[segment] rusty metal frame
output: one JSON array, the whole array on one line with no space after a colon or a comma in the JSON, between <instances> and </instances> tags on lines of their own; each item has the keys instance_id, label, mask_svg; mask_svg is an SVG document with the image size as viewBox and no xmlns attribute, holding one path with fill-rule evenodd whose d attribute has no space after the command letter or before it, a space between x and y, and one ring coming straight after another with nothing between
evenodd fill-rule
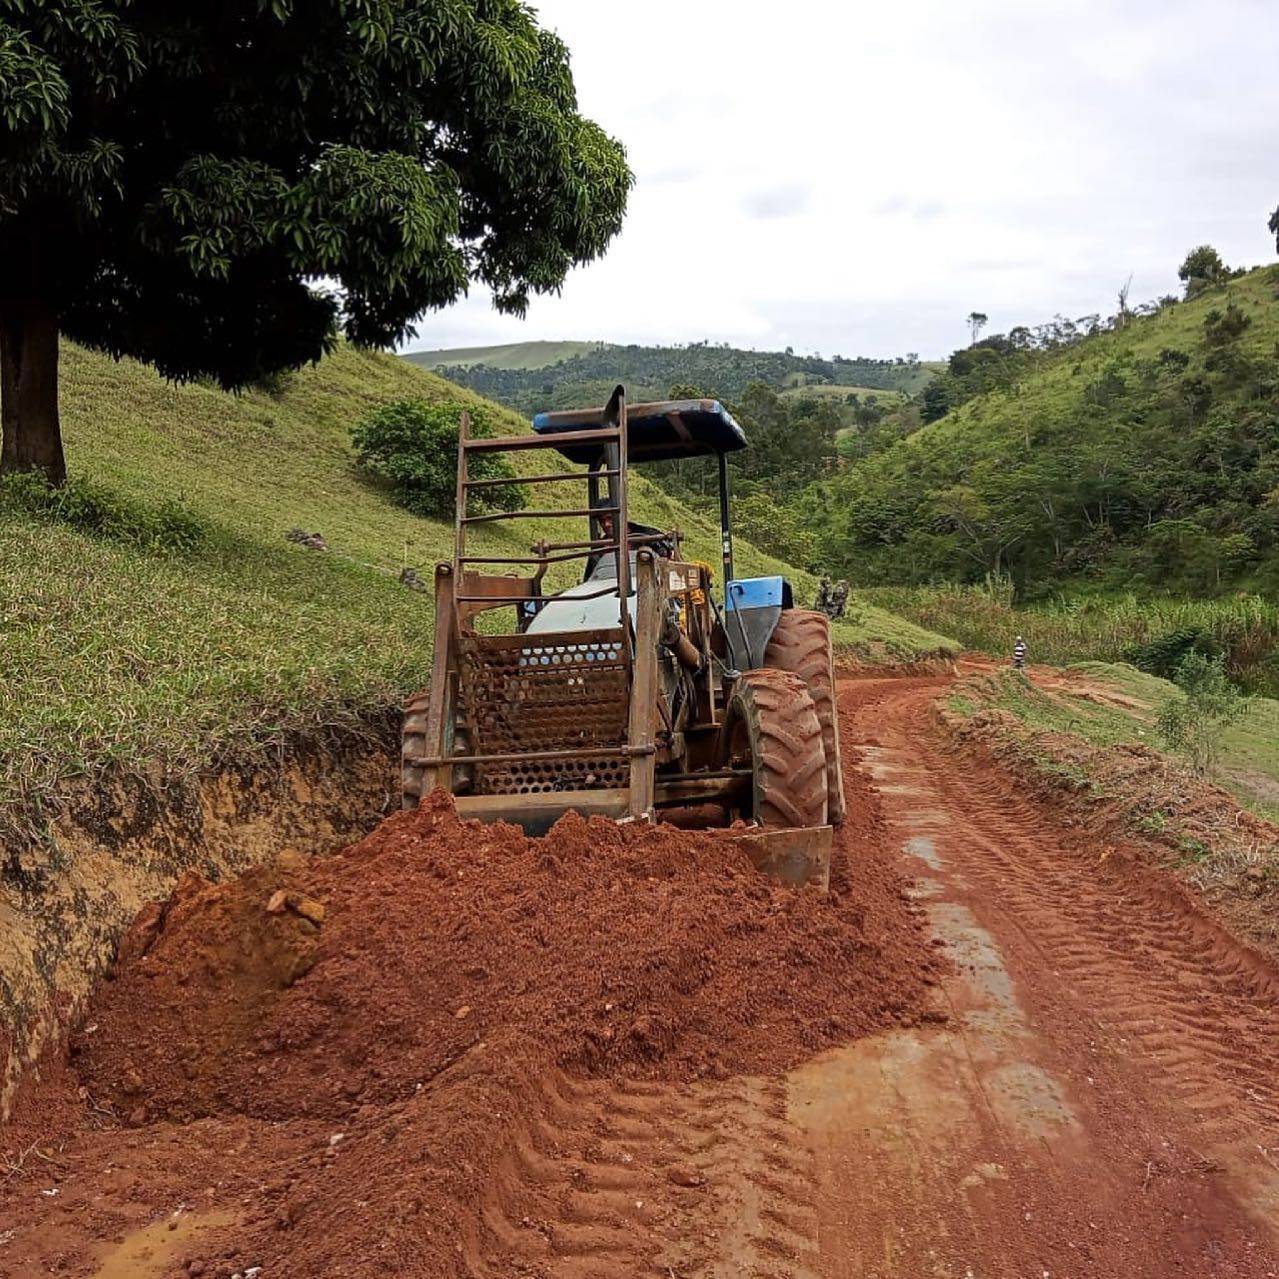
<instances>
[{"instance_id":1,"label":"rusty metal frame","mask_svg":"<svg viewBox=\"0 0 1279 1279\"><path fill-rule=\"evenodd\" d=\"M500 813L567 805L567 791L554 798L541 797L537 764L574 761L567 776L584 772L595 759L616 761L604 769L604 777L615 777L620 763L628 784L599 787L582 793L609 796L598 804L647 819L655 810L661 619L665 562L651 548L668 535L629 536L628 405L621 391L587 428L543 437L475 438L469 413L460 422L453 563L436 567L436 645L425 752L418 762L437 784L451 790L456 766L476 766L478 779L488 766L500 770L525 762L530 768L531 794L491 793L466 797L469 807ZM501 682L485 693L464 694L465 671L479 662L487 680L514 680L512 696L531 710L540 697L528 683L537 668L521 671L518 656L532 645L540 650L558 644L570 654L567 667L548 666L546 671L578 672L568 681L590 679L591 664L570 656L594 645L616 653L611 670L624 666L627 702L620 737L580 746L570 740L557 743L554 749L537 749L537 731L518 730L518 749L503 744L505 713L486 724L469 723L472 708L502 702ZM614 556L614 581L578 598L618 597L618 628L556 636L480 636L472 627L477 614L502 605L547 602L539 585L548 565L604 554ZM471 480L468 465L469 454L588 443L600 445L599 460L586 470L534 476L533 483L589 482L592 498L587 507L470 515L468 493L508 481ZM467 555L467 529L511 518L563 518L578 515L592 520L587 541L538 544L529 557ZM453 745L454 723L460 713L467 717L471 751L458 754ZM506 566L538 570L532 578L476 571ZM596 522L602 514L613 516L613 536L603 537ZM552 706L562 706L566 696L551 688ZM717 789L733 783L731 779L714 779Z\"/></svg>"},{"instance_id":2,"label":"rusty metal frame","mask_svg":"<svg viewBox=\"0 0 1279 1279\"><path fill-rule=\"evenodd\" d=\"M477 479L468 481L468 487L472 489L493 487L516 484L565 483L578 482L582 477L580 473L560 471L529 476L519 475ZM597 470L596 474L616 475L617 471L613 469L606 472Z\"/></svg>"},{"instance_id":3,"label":"rusty metal frame","mask_svg":"<svg viewBox=\"0 0 1279 1279\"><path fill-rule=\"evenodd\" d=\"M655 722L658 712L658 689L657 670L662 592L658 578L659 566L666 562L657 559L649 549L637 552L636 611L628 732L629 744L631 750L629 811L632 817L651 818L654 806L655 758Z\"/></svg>"},{"instance_id":4,"label":"rusty metal frame","mask_svg":"<svg viewBox=\"0 0 1279 1279\"><path fill-rule=\"evenodd\" d=\"M512 519L539 519L610 515L619 515L620 507L610 505L593 508L561 509L541 509L493 512L481 515L464 517L463 523L468 524L486 523Z\"/></svg>"},{"instance_id":5,"label":"rusty metal frame","mask_svg":"<svg viewBox=\"0 0 1279 1279\"><path fill-rule=\"evenodd\" d=\"M618 434L617 443L604 448L604 462L618 472L607 479L607 487L610 500L615 508L615 531L616 543L615 556L617 592L619 600L619 618L623 639L623 654L628 665L633 668L635 653L634 637L628 618L628 604L631 594L631 575L629 535L628 472L629 457L628 446L628 413L626 397L623 389L618 387L614 425ZM610 459L608 455L610 448L617 448L617 457ZM632 697L634 701L634 673L632 669Z\"/></svg>"},{"instance_id":6,"label":"rusty metal frame","mask_svg":"<svg viewBox=\"0 0 1279 1279\"><path fill-rule=\"evenodd\" d=\"M435 588L435 623L432 674L429 696L426 741L435 758L439 759L448 755L451 742L456 694L456 672L455 667L457 619L454 598L455 575L450 564L441 564L436 567ZM438 763L434 767L433 786L452 791L453 764Z\"/></svg>"},{"instance_id":7,"label":"rusty metal frame","mask_svg":"<svg viewBox=\"0 0 1279 1279\"><path fill-rule=\"evenodd\" d=\"M474 451L511 451L550 448L561 449L567 445L590 443L604 444L617 439L617 426L602 425L591 429L550 434L535 434L501 437L483 437L473 438L468 441L468 448Z\"/></svg>"}]
</instances>

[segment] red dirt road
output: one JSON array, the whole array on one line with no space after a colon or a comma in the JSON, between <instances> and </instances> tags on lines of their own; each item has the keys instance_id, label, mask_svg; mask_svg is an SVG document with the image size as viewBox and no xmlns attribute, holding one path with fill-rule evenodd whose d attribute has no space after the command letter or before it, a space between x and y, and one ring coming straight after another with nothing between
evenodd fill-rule
<instances>
[{"instance_id":1,"label":"red dirt road","mask_svg":"<svg viewBox=\"0 0 1279 1279\"><path fill-rule=\"evenodd\" d=\"M942 987L953 1018L947 1026L879 1035L823 1055L789 1076L789 1114L811 1144L817 1196L815 1272L827 1276L1269 1276L1279 1273L1279 1045L1275 975L1266 964L1223 934L1169 878L1126 850L1101 845L1061 811L981 762L946 748L931 707L945 680L845 681L841 693L847 754L874 778L891 834L916 879L916 892L958 970Z\"/></svg>"},{"instance_id":2,"label":"red dirt road","mask_svg":"<svg viewBox=\"0 0 1279 1279\"><path fill-rule=\"evenodd\" d=\"M403 821L306 882L331 904L312 967L285 992L257 992L249 1040L230 1035L246 1006L223 989L248 929L261 932L262 883L178 901L168 942L106 989L91 1016L100 1043L71 1062L70 1091L55 1082L25 1108L22 1147L0 1166L0 1276L55 1274L130 1279L332 1276L722 1279L1165 1279L1170 1276L1279 1277L1279 978L1135 848L1111 847L1053 797L1032 795L984 759L954 748L932 709L947 679L844 680L839 693L850 807L830 902L778 897L737 873L726 850L669 836L607 836L605 876L575 860L602 856L579 823L559 850L500 835L490 855L521 873L471 889L457 878L446 842ZM422 914L435 898L397 900L405 866L433 865L463 927L437 928ZM61 1146L40 1141L41 1108L58 1115L78 1085L89 1112ZM184 918L229 944L184 969ZM609 895L624 903L626 948L611 943ZM483 942L485 979L466 987L462 965ZM388 973L406 946L430 957L425 969ZM118 1125L125 1098L147 1114L137 1127ZM502 921L503 932L484 942L481 910ZM121 1084L127 1050L139 1077Z\"/></svg>"}]
</instances>

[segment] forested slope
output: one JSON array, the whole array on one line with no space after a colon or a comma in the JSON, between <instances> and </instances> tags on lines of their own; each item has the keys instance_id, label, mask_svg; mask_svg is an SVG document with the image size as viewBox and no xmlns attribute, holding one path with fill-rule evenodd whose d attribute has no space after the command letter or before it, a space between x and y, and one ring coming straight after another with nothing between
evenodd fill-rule
<instances>
[{"instance_id":1,"label":"forested slope","mask_svg":"<svg viewBox=\"0 0 1279 1279\"><path fill-rule=\"evenodd\" d=\"M1164 300L1150 314L1126 316L1117 327L1036 343L1026 329L989 340L952 357L951 369L925 392L925 416L945 398L960 402L941 417L810 488L803 506L825 561L857 583L979 581L989 574L1010 575L1025 596L1068 582L1203 594L1245 586L1266 590L1279 588L1279 267L1265 267L1202 289L1190 301Z\"/></svg>"}]
</instances>

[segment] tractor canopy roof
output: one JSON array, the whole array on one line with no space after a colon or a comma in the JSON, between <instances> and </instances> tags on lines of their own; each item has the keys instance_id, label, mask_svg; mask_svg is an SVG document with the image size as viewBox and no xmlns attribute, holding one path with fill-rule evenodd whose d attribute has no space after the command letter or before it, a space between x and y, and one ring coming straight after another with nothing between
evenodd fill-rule
<instances>
[{"instance_id":1,"label":"tractor canopy roof","mask_svg":"<svg viewBox=\"0 0 1279 1279\"><path fill-rule=\"evenodd\" d=\"M721 403L713 398L642 403L627 406L628 461L634 463L730 452L747 448L747 440L741 427ZM533 431L543 435L586 430L600 426L604 408L538 413L533 420ZM559 451L572 461L589 465L597 460L603 450L599 443L587 442L564 446Z\"/></svg>"}]
</instances>

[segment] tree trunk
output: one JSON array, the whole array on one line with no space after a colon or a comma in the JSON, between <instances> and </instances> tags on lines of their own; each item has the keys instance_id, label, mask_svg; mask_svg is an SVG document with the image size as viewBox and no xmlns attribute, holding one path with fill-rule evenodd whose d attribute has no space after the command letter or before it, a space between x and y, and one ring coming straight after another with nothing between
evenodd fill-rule
<instances>
[{"instance_id":1,"label":"tree trunk","mask_svg":"<svg viewBox=\"0 0 1279 1279\"><path fill-rule=\"evenodd\" d=\"M53 485L60 485L67 479L58 408L58 322L53 311L39 306L19 308L0 319L0 474L21 471L41 472Z\"/></svg>"}]
</instances>

